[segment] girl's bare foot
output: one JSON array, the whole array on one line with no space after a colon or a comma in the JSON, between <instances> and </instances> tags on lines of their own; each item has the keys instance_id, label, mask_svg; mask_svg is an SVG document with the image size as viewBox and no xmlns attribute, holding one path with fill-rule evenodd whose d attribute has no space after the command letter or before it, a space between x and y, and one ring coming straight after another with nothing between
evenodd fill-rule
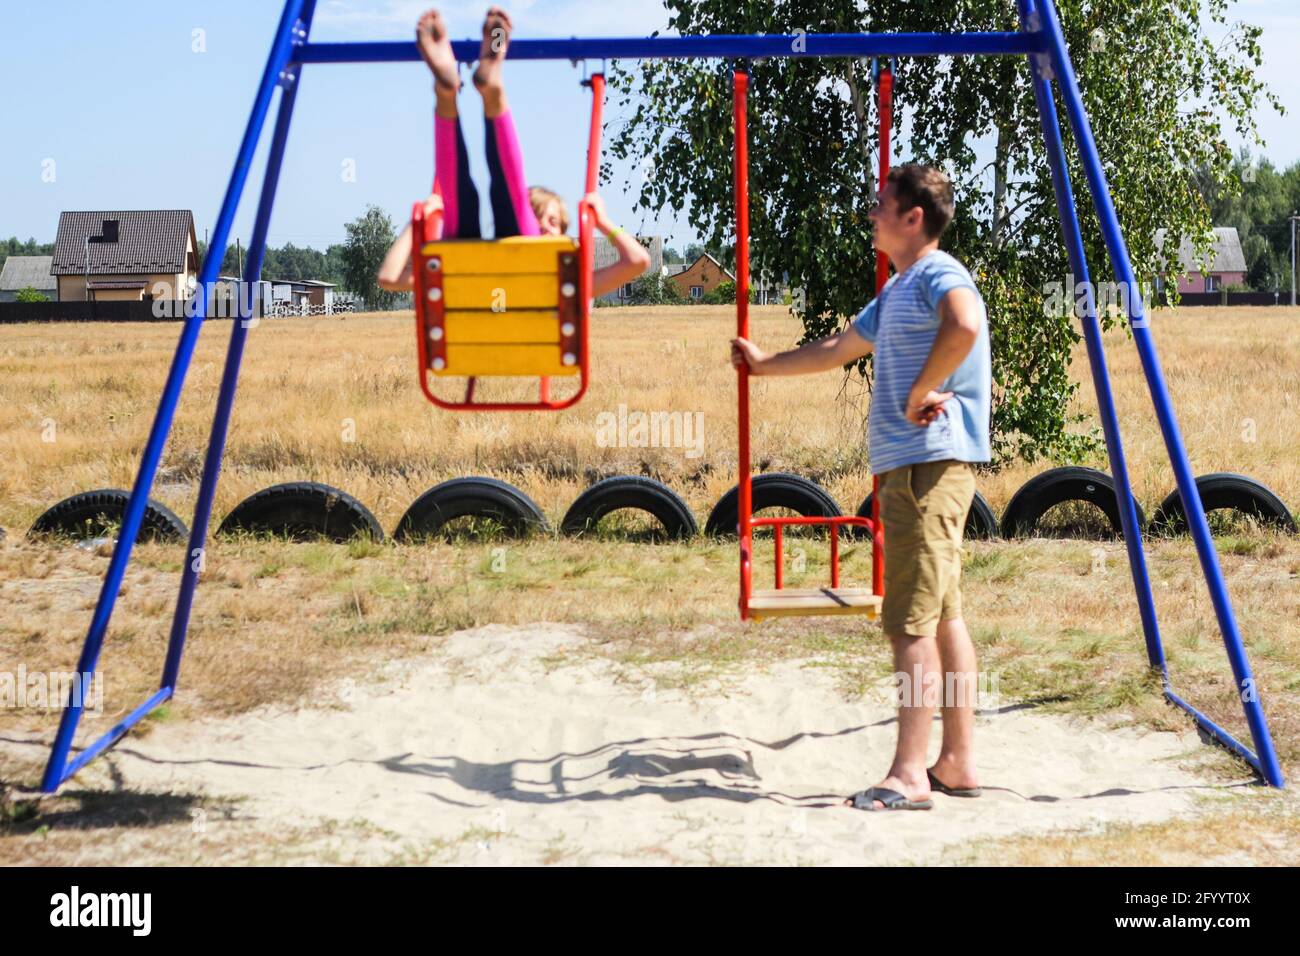
<instances>
[{"instance_id":1,"label":"girl's bare foot","mask_svg":"<svg viewBox=\"0 0 1300 956\"><path fill-rule=\"evenodd\" d=\"M446 25L440 12L435 9L430 9L421 16L416 28L417 44L423 58L434 75L437 86L442 90L454 92L459 89L460 83L458 65L452 49Z\"/></svg>"},{"instance_id":2,"label":"girl's bare foot","mask_svg":"<svg viewBox=\"0 0 1300 956\"><path fill-rule=\"evenodd\" d=\"M491 6L485 16L479 62L474 74L474 83L481 90L502 88L501 73L502 62L505 58L512 29L512 23L507 13L499 7Z\"/></svg>"}]
</instances>

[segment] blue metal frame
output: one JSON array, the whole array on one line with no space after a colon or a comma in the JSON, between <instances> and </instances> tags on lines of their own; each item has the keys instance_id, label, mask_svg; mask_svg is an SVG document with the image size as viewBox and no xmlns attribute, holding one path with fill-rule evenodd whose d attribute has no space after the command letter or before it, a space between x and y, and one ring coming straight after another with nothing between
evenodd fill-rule
<instances>
[{"instance_id":1,"label":"blue metal frame","mask_svg":"<svg viewBox=\"0 0 1300 956\"><path fill-rule=\"evenodd\" d=\"M1138 289L1053 1L1018 0L1022 30L1012 33L961 33L836 34L515 40L507 56L516 60L720 57L733 58L859 56L1027 55L1068 256L1075 276L1086 285L1083 332L1120 508L1121 520L1150 663L1161 671L1166 699L1190 714L1205 732L1249 763L1273 787L1284 783L1156 353L1140 296L1131 296L1130 323L1255 746L1254 753L1172 691L1113 396L1053 91L1056 80L1118 283ZM310 43L308 38L316 0L286 0L199 280L205 295L217 278L232 222L277 84L283 88L249 252L249 282L259 279L270 219L303 63L415 62L420 56L413 42L363 43ZM235 320L227 353L160 688L122 721L69 760L82 709L75 697L64 710L41 786L50 793L116 741L175 691L249 324ZM201 312L184 325L78 665L78 673L94 672L205 314ZM478 41L454 41L456 57L466 62L477 57Z\"/></svg>"},{"instance_id":2,"label":"blue metal frame","mask_svg":"<svg viewBox=\"0 0 1300 956\"><path fill-rule=\"evenodd\" d=\"M1284 782L1210 532L1208 522L1173 409L1149 327L1139 289L1066 45L1057 13L1051 0L1038 0L1030 14L1039 19L1052 71L1056 74L1072 132L1078 146L1085 176L1117 283L1130 290L1129 322L1188 521L1256 751L1254 755L1171 691L1162 654L1160 661L1167 699L1190 714L1200 726L1218 738L1232 740L1235 750L1243 755L1270 785L1281 788Z\"/></svg>"},{"instance_id":3,"label":"blue metal frame","mask_svg":"<svg viewBox=\"0 0 1300 956\"><path fill-rule=\"evenodd\" d=\"M78 674L94 672L129 558L139 532L145 508L206 311L200 308L185 321L124 517L77 668ZM286 0L199 278L199 287L207 303L224 257L233 220L275 88L289 69L295 40L304 38L316 0ZM160 690L71 761L67 760L82 712L81 701L74 697L64 710L42 781L42 790L49 793L122 736L150 712L173 695L183 647L189 604L184 577L182 594L178 601L177 621L181 621L181 606L186 613L179 632L173 627ZM195 526L185 564L187 577L198 556L193 553L195 539L202 547L216 481L214 471L196 506ZM233 379L223 382L218 411L225 411L220 430L223 441L233 396ZM215 458L210 447L204 481ZM244 323L233 322L237 335ZM188 593L192 593L194 580L188 580ZM258 268L263 251L257 250ZM218 467L221 452L214 453ZM272 157L277 166L281 157Z\"/></svg>"},{"instance_id":4,"label":"blue metal frame","mask_svg":"<svg viewBox=\"0 0 1300 956\"><path fill-rule=\"evenodd\" d=\"M975 32L958 34L933 33L720 35L663 37L632 37L511 40L506 57L512 60L602 59L739 58L788 57L986 55L990 54L1021 55L1042 50L1040 37L1026 32ZM308 43L297 52L296 63L365 63L418 61L421 57L414 42L382 42ZM468 62L478 58L480 40L465 40L452 42L457 59Z\"/></svg>"}]
</instances>

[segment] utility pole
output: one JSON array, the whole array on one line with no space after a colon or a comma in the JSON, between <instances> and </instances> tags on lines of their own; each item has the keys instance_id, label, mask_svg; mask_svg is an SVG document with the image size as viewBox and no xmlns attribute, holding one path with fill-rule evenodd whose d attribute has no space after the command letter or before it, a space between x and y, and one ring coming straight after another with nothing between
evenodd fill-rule
<instances>
[{"instance_id":1,"label":"utility pole","mask_svg":"<svg viewBox=\"0 0 1300 956\"><path fill-rule=\"evenodd\" d=\"M1294 307L1297 303L1297 275L1296 226L1300 220L1300 216L1293 211L1293 215L1289 218L1289 224L1291 227L1291 259L1292 282L1291 291L1291 305Z\"/></svg>"}]
</instances>

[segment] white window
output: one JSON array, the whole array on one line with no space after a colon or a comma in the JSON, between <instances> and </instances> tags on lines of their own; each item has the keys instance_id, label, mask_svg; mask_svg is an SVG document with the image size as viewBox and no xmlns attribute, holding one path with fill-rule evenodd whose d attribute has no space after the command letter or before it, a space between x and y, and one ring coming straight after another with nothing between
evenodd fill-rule
<instances>
[{"instance_id":1,"label":"white window","mask_svg":"<svg viewBox=\"0 0 1300 956\"><path fill-rule=\"evenodd\" d=\"M633 283L629 283L624 284L620 291L621 298L630 298L633 293Z\"/></svg>"},{"instance_id":2,"label":"white window","mask_svg":"<svg viewBox=\"0 0 1300 956\"><path fill-rule=\"evenodd\" d=\"M696 299L702 298L703 292L703 287L700 285L692 285L690 288L690 294L691 298Z\"/></svg>"},{"instance_id":3,"label":"white window","mask_svg":"<svg viewBox=\"0 0 1300 956\"><path fill-rule=\"evenodd\" d=\"M1213 275L1205 275L1205 292L1210 293L1218 291L1218 286L1217 277Z\"/></svg>"}]
</instances>

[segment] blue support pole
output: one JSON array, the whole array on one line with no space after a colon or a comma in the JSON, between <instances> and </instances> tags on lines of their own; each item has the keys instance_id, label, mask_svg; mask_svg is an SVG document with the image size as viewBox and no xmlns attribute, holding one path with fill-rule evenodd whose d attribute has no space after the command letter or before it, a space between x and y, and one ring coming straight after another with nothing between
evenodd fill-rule
<instances>
[{"instance_id":1,"label":"blue support pole","mask_svg":"<svg viewBox=\"0 0 1300 956\"><path fill-rule=\"evenodd\" d=\"M144 511L204 318L202 307L186 319L144 451L138 473L76 670L83 674L94 673L128 561L141 526ZM288 66L292 48L292 25L299 19L305 0L287 0L276 33L199 278L199 288L205 296L218 276L234 216L279 75ZM42 791L53 792L70 774L68 758L83 709L81 701L74 698L65 706L42 780ZM86 748L98 753L107 748L151 710L171 695L164 687L122 722ZM82 758L75 766L82 766L89 758Z\"/></svg>"},{"instance_id":2,"label":"blue support pole","mask_svg":"<svg viewBox=\"0 0 1300 956\"><path fill-rule=\"evenodd\" d=\"M1166 663L1142 540L1142 531L1124 452L1096 307L1096 302L1060 131L1050 80L1043 75L1041 55L1030 55L1028 59L1061 225L1062 235L1073 275L1085 288L1085 311L1081 323L1112 474L1116 487L1119 511L1149 662L1165 673ZM1025 29L1035 28L1034 0L1019 0L1020 19ZM1075 289L1068 289L1067 295L1073 308Z\"/></svg>"},{"instance_id":3,"label":"blue support pole","mask_svg":"<svg viewBox=\"0 0 1300 956\"><path fill-rule=\"evenodd\" d=\"M169 692L174 691L188 629L193 597L204 558L213 502L220 472L245 344L253 315L245 313L241 296L238 318L233 324L194 514L161 684ZM281 80L282 92L248 254L245 283L254 287L260 278L270 220L300 81L301 66L295 65L285 70ZM292 28L295 48L306 41L317 0L305 0L301 18Z\"/></svg>"},{"instance_id":4,"label":"blue support pole","mask_svg":"<svg viewBox=\"0 0 1300 956\"><path fill-rule=\"evenodd\" d=\"M1284 781L1215 549L1212 537L1171 402L1130 259L1061 28L1052 0L1038 0L1037 12L1041 18L1041 31L1062 95L1117 282L1129 290L1130 325L1192 535L1254 744L1260 773L1268 784L1282 788ZM1181 701L1167 690L1166 695L1174 703ZM1195 718L1198 713L1184 706Z\"/></svg>"},{"instance_id":5,"label":"blue support pole","mask_svg":"<svg viewBox=\"0 0 1300 956\"><path fill-rule=\"evenodd\" d=\"M851 56L1023 55L1041 50L1039 37L1026 32L974 32L957 34L931 33L731 35L538 39L511 40L507 60L535 60L713 58L814 57ZM414 42L379 42L308 43L296 54L299 63L350 63L417 62L421 57ZM459 61L468 62L478 58L480 39L453 41L453 51Z\"/></svg>"}]
</instances>

